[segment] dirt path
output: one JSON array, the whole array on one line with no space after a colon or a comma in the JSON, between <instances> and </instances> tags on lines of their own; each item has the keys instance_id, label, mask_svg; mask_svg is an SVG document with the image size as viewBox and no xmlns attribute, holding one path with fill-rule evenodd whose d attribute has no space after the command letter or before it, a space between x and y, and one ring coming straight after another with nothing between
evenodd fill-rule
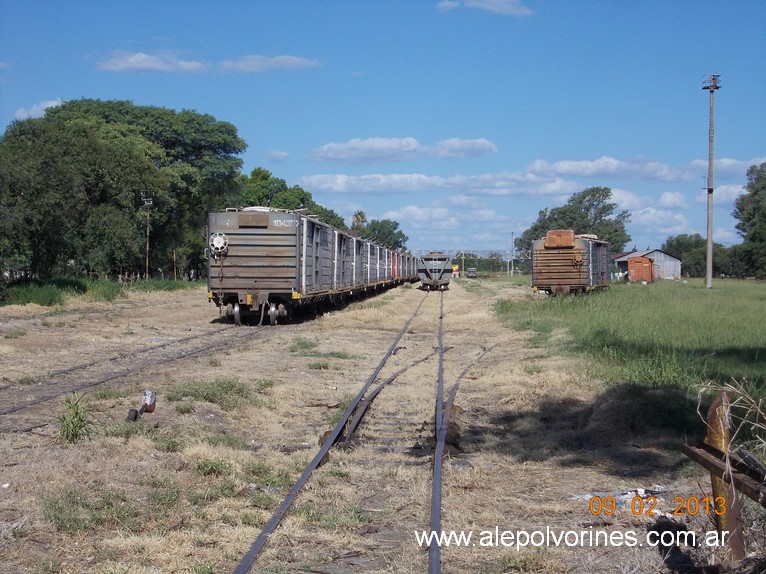
<instances>
[{"instance_id":1,"label":"dirt path","mask_svg":"<svg viewBox=\"0 0 766 574\"><path fill-rule=\"evenodd\" d=\"M404 322L402 317L426 295L417 289L399 288L313 320L269 330L267 339L148 370L137 377L85 395L98 423L93 439L69 446L59 441L56 417L63 413L60 400L41 413L41 426L33 432L0 434L0 571L11 573L215 573L232 571L307 461L317 452L319 438L369 375ZM663 441L664 435L631 428L630 397L605 388L589 377L584 362L529 344L527 336L501 325L491 307L498 298L528 297L527 291L499 282L455 282L445 296L445 384L449 387L468 364L472 365L457 393L459 448L445 464L443 529L474 533L471 545L442 549L443 572L659 572L661 563L655 548L615 545L531 543L521 548L493 536L504 531L643 533L648 519L635 515L593 516L583 495L595 492L609 494L658 485L670 489L661 503L667 507L675 494L688 495L695 481L678 477L683 458ZM428 554L417 544L415 531L428 529L430 485L428 457L416 457L407 449L422 441L433 418L434 361L426 361L402 375L373 407L355 449L331 451L329 461L318 470L254 566L252 572L424 572ZM218 314L201 289L179 294L147 295L115 304L75 305L53 315L42 309L0 309L0 386L16 392L44 377L47 372L157 341L181 338L213 328ZM438 294L430 294L384 376L426 354L435 344ZM194 393L208 383L247 389L234 403L216 404ZM158 392L157 410L137 424L123 422L129 408L138 406L144 388ZM385 443L383 434L395 431L398 438Z\"/></svg>"}]
</instances>

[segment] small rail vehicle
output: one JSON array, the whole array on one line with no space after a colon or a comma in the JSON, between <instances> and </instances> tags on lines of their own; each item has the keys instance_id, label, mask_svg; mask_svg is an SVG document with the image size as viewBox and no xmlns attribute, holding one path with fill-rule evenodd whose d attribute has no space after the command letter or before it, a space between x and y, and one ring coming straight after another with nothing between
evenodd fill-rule
<instances>
[{"instance_id":1,"label":"small rail vehicle","mask_svg":"<svg viewBox=\"0 0 766 574\"><path fill-rule=\"evenodd\" d=\"M434 290L446 290L448 287L452 270L451 262L449 257L446 253L439 251L433 251L419 258L417 271L421 284L421 288L427 291Z\"/></svg>"}]
</instances>

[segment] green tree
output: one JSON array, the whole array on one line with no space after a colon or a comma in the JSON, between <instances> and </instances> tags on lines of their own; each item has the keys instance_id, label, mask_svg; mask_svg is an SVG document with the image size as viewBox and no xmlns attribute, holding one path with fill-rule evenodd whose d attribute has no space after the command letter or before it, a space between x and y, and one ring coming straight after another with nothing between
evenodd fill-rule
<instances>
[{"instance_id":1,"label":"green tree","mask_svg":"<svg viewBox=\"0 0 766 574\"><path fill-rule=\"evenodd\" d=\"M189 110L178 112L158 107L134 106L131 102L82 99L47 110L44 118L11 123L0 141L0 216L7 218L0 235L0 262L29 268L37 276L87 269L114 273L126 266L143 269L135 254L143 252L143 244L145 217L143 195L154 200L150 213L152 267L170 269L177 253L191 265L200 266L205 241L204 230L207 212L218 207L242 184L238 176L242 161L236 156L246 148L233 125Z\"/></svg>"},{"instance_id":2,"label":"green tree","mask_svg":"<svg viewBox=\"0 0 766 574\"><path fill-rule=\"evenodd\" d=\"M378 220L372 219L361 233L361 238L370 239L382 245L395 250L405 249L408 238L399 228L399 223L390 219Z\"/></svg>"},{"instance_id":3,"label":"green tree","mask_svg":"<svg viewBox=\"0 0 766 574\"><path fill-rule=\"evenodd\" d=\"M360 233L362 232L368 223L367 217L363 210L357 210L352 217L352 221L351 230Z\"/></svg>"},{"instance_id":4,"label":"green tree","mask_svg":"<svg viewBox=\"0 0 766 574\"><path fill-rule=\"evenodd\" d=\"M735 201L735 208L732 214L738 221L736 228L744 240L742 250L742 258L753 276L762 279L766 278L766 162L758 166L752 165L747 172L748 181L745 187L745 193L739 196Z\"/></svg>"},{"instance_id":5,"label":"green tree","mask_svg":"<svg viewBox=\"0 0 766 574\"><path fill-rule=\"evenodd\" d=\"M688 277L704 277L706 273L707 249L707 240L699 234L680 234L680 235L668 237L660 249L666 253L681 260L682 264L682 274ZM713 243L713 274L723 274L732 275L732 265L729 252L723 244Z\"/></svg>"},{"instance_id":6,"label":"green tree","mask_svg":"<svg viewBox=\"0 0 766 574\"><path fill-rule=\"evenodd\" d=\"M244 179L238 195L232 198L233 206L264 206L278 209L301 210L305 213L316 216L319 220L344 230L346 226L342 217L332 210L324 207L314 201L311 193L298 186L289 187L284 179L276 178L267 170L263 168L256 168L251 173L250 177Z\"/></svg>"},{"instance_id":7,"label":"green tree","mask_svg":"<svg viewBox=\"0 0 766 574\"><path fill-rule=\"evenodd\" d=\"M539 212L537 220L522 235L515 243L517 248L523 250L530 249L532 240L543 238L550 229L573 229L576 234L596 234L599 238L609 242L613 252L621 251L630 239L625 226L631 220L627 210L614 214L618 206L610 201L612 193L609 187L591 187L573 195L564 206L544 209Z\"/></svg>"},{"instance_id":8,"label":"green tree","mask_svg":"<svg viewBox=\"0 0 766 574\"><path fill-rule=\"evenodd\" d=\"M92 118L63 121L44 118L11 123L0 142L0 205L9 216L9 227L3 226L0 257L7 267L16 266L27 269L35 276L43 277L95 268L87 260L93 248L104 235L89 236L94 225L86 225L94 209L102 205L113 206L109 221L114 222L115 213L119 213L123 221L133 221L142 190L161 190L164 180L154 162L161 153L160 149L134 133Z\"/></svg>"}]
</instances>

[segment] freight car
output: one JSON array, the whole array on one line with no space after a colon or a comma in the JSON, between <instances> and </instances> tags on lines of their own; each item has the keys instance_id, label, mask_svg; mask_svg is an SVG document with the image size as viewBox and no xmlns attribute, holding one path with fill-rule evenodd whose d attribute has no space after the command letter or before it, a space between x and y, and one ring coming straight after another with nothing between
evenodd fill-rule
<instances>
[{"instance_id":1,"label":"freight car","mask_svg":"<svg viewBox=\"0 0 766 574\"><path fill-rule=\"evenodd\" d=\"M428 290L443 290L448 288L451 272L451 264L450 259L444 252L436 251L432 251L419 259L418 266L418 276L421 282L422 289Z\"/></svg>"},{"instance_id":2,"label":"freight car","mask_svg":"<svg viewBox=\"0 0 766 574\"><path fill-rule=\"evenodd\" d=\"M575 235L573 230L549 230L544 239L532 241L532 288L551 294L584 293L594 290L608 287L610 282L610 261L609 244L593 235Z\"/></svg>"},{"instance_id":3,"label":"freight car","mask_svg":"<svg viewBox=\"0 0 766 574\"><path fill-rule=\"evenodd\" d=\"M248 207L210 213L208 217L208 298L240 324L246 315L260 315L260 322L267 315L272 326L281 318L286 318L298 307L338 303L358 294L417 280L417 262L413 255L392 250L367 240L363 240L302 213L265 207Z\"/></svg>"}]
</instances>

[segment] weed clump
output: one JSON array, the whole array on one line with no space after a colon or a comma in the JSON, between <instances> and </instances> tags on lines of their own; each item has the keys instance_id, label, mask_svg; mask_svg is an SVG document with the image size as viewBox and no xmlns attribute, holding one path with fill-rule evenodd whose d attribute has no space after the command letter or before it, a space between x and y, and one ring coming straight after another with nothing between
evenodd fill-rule
<instances>
[{"instance_id":1,"label":"weed clump","mask_svg":"<svg viewBox=\"0 0 766 574\"><path fill-rule=\"evenodd\" d=\"M83 396L74 393L64 401L65 412L57 418L60 426L60 435L63 440L70 444L74 444L85 438L90 439L95 427L95 420L87 403L82 401Z\"/></svg>"}]
</instances>

